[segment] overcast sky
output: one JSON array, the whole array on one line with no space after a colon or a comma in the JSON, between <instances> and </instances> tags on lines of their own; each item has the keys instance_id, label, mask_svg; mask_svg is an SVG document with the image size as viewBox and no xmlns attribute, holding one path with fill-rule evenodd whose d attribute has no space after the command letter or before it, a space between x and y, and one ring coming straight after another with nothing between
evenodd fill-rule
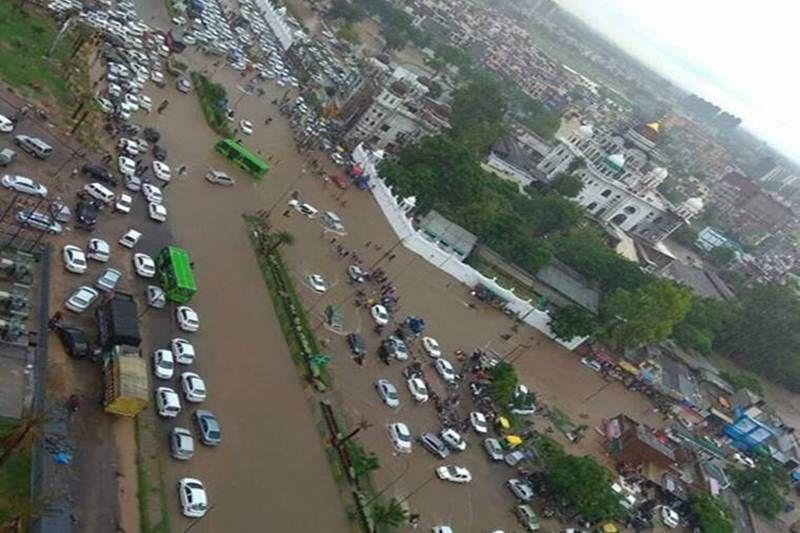
<instances>
[{"instance_id":1,"label":"overcast sky","mask_svg":"<svg viewBox=\"0 0 800 533\"><path fill-rule=\"evenodd\" d=\"M561 5L669 79L742 118L744 127L763 138L773 146L800 162L800 107L797 96L800 89L800 71L797 67L798 40L800 36L800 2L789 0L729 1L715 0L555 0Z\"/></svg>"}]
</instances>

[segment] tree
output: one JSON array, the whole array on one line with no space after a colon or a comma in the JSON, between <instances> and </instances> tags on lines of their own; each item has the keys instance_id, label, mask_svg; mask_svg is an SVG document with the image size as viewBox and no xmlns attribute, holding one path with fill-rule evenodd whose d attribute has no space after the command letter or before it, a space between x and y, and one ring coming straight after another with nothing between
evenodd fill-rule
<instances>
[{"instance_id":1,"label":"tree","mask_svg":"<svg viewBox=\"0 0 800 533\"><path fill-rule=\"evenodd\" d=\"M373 452L369 452L360 444L350 439L347 444L349 456L355 477L358 478L368 474L373 471L377 470L380 466L379 460Z\"/></svg>"},{"instance_id":2,"label":"tree","mask_svg":"<svg viewBox=\"0 0 800 533\"><path fill-rule=\"evenodd\" d=\"M603 316L608 327L606 335L611 343L619 347L634 347L659 342L669 337L675 325L682 321L690 309L691 301L691 294L688 289L673 282L665 280L657 280L633 292L623 289L619 289L609 296L603 304Z\"/></svg>"},{"instance_id":3,"label":"tree","mask_svg":"<svg viewBox=\"0 0 800 533\"><path fill-rule=\"evenodd\" d=\"M384 526L394 528L400 527L406 523L408 519L408 512L397 499L393 498L387 504L377 501L372 504L370 508L370 516L375 527Z\"/></svg>"},{"instance_id":4,"label":"tree","mask_svg":"<svg viewBox=\"0 0 800 533\"><path fill-rule=\"evenodd\" d=\"M552 189L564 196L569 198L573 198L577 196L583 188L583 183L577 176L570 174L562 173L555 178L552 184Z\"/></svg>"},{"instance_id":5,"label":"tree","mask_svg":"<svg viewBox=\"0 0 800 533\"><path fill-rule=\"evenodd\" d=\"M749 369L760 373L796 392L800 386L800 299L794 292L777 283L756 284L742 293L736 308L735 316L729 327L720 333L718 345L720 349Z\"/></svg>"},{"instance_id":6,"label":"tree","mask_svg":"<svg viewBox=\"0 0 800 533\"><path fill-rule=\"evenodd\" d=\"M330 8L327 13L327 16L332 19L341 19L349 23L361 21L366 15L366 11L359 5L353 2L346 0L332 0Z\"/></svg>"},{"instance_id":7,"label":"tree","mask_svg":"<svg viewBox=\"0 0 800 533\"><path fill-rule=\"evenodd\" d=\"M763 396L764 392L764 388L759 378L752 374L747 372L739 372L735 373L724 371L719 372L720 377L730 384L736 392L737 391L743 389L747 389L756 394Z\"/></svg>"},{"instance_id":8,"label":"tree","mask_svg":"<svg viewBox=\"0 0 800 533\"><path fill-rule=\"evenodd\" d=\"M723 268L727 267L736 257L735 253L729 246L717 246L710 251L709 254L713 263L717 266Z\"/></svg>"},{"instance_id":9,"label":"tree","mask_svg":"<svg viewBox=\"0 0 800 533\"><path fill-rule=\"evenodd\" d=\"M547 194L534 198L530 205L532 210L530 214L534 223L534 230L537 235L544 235L556 232L566 231L574 227L585 215L585 211L576 203L561 196L554 194Z\"/></svg>"},{"instance_id":10,"label":"tree","mask_svg":"<svg viewBox=\"0 0 800 533\"><path fill-rule=\"evenodd\" d=\"M513 395L518 383L518 378L515 368L508 362L502 361L492 367L489 374L491 383L492 396L497 404L504 406L509 405L513 399Z\"/></svg>"},{"instance_id":11,"label":"tree","mask_svg":"<svg viewBox=\"0 0 800 533\"><path fill-rule=\"evenodd\" d=\"M597 331L598 325L595 316L584 308L577 305L572 304L559 308L551 314L551 319L549 323L551 329L557 338L568 341L575 337L588 336L592 335Z\"/></svg>"},{"instance_id":12,"label":"tree","mask_svg":"<svg viewBox=\"0 0 800 533\"><path fill-rule=\"evenodd\" d=\"M503 121L507 106L506 100L500 85L493 76L485 72L479 72L471 76L469 82L454 92L451 107L450 122L453 136L480 154L486 153L489 147L497 141L505 132Z\"/></svg>"},{"instance_id":13,"label":"tree","mask_svg":"<svg viewBox=\"0 0 800 533\"><path fill-rule=\"evenodd\" d=\"M620 515L621 511L618 495L611 489L612 479L609 471L590 456L579 457L562 453L552 455L545 463L545 479L547 488L556 501L561 501L571 510L585 519L592 522L603 520L612 519Z\"/></svg>"},{"instance_id":14,"label":"tree","mask_svg":"<svg viewBox=\"0 0 800 533\"><path fill-rule=\"evenodd\" d=\"M778 463L769 458L763 458L758 460L755 468L729 469L728 474L734 489L744 503L748 505L753 511L769 519L777 517L783 510L785 505L783 496L788 490L788 480L786 472Z\"/></svg>"},{"instance_id":15,"label":"tree","mask_svg":"<svg viewBox=\"0 0 800 533\"><path fill-rule=\"evenodd\" d=\"M693 296L690 309L683 321L674 328L673 337L677 344L685 349L694 350L704 355L710 354L718 337L731 322L734 318L736 311L730 303L716 299Z\"/></svg>"},{"instance_id":16,"label":"tree","mask_svg":"<svg viewBox=\"0 0 800 533\"><path fill-rule=\"evenodd\" d=\"M290 232L286 231L281 231L271 235L270 240L270 245L265 254L266 255L270 255L277 250L280 246L285 245L291 246L294 242L294 236Z\"/></svg>"},{"instance_id":17,"label":"tree","mask_svg":"<svg viewBox=\"0 0 800 533\"><path fill-rule=\"evenodd\" d=\"M694 522L702 533L733 533L734 530L728 507L723 503L706 492L692 492L689 496L689 503Z\"/></svg>"}]
</instances>

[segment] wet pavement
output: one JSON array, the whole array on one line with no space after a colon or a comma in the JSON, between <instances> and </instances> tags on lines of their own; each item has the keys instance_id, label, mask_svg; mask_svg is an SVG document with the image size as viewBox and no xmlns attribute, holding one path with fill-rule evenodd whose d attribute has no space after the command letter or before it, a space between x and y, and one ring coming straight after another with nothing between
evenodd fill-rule
<instances>
[{"instance_id":1,"label":"wet pavement","mask_svg":"<svg viewBox=\"0 0 800 533\"><path fill-rule=\"evenodd\" d=\"M310 409L315 397L302 383L288 353L241 219L242 214L276 206L272 224L295 235L295 243L283 251L315 329L327 304L340 304L345 311L347 331L360 330L368 340L369 354L364 368L353 363L343 339L319 327L320 337L327 339L336 399L342 403L351 425L364 418L371 426L358 436L365 446L378 454L382 467L374 476L375 488L404 501L419 514L424 528L447 522L458 531L514 530L513 498L501 484L514 474L506 465L489 464L474 433L467 436L470 449L445 461L469 467L474 481L466 486L450 485L432 476L440 463L416 445L411 456L396 456L384 430L389 422L405 421L415 435L440 428L432 405L413 406L396 362L387 368L374 355L379 342L367 313L354 307L354 289L345 280L347 263L338 257L318 222L299 216L281 217L283 194L295 188L313 206L339 212L350 235L338 240L370 264L380 261L401 296L399 316L424 315L430 335L438 338L447 356L459 348L489 347L502 355L514 354L522 380L547 403L554 403L577 422L593 426L623 410L639 420L659 425L645 398L625 390L617 383L607 384L596 374L578 364L578 358L526 327L506 341L499 336L510 332L511 320L494 309L469 307L469 289L456 283L429 264L400 247L390 262L384 252L398 242L369 194L352 189L342 193L302 171L306 161L295 152L288 123L269 102L286 91L268 83L266 97L246 96L237 104L237 118L249 118L255 125L254 135L243 138L246 145L276 158L271 170L260 183L240 174L212 151L215 137L204 123L195 95L180 95L168 84L166 89L146 88L155 103L167 97L171 103L162 116L137 114L135 121L160 128L172 168L188 165L188 175L176 178L165 190L168 224L163 226L146 219L144 200L137 194L132 215L104 215L96 233L114 242L129 225L142 230L145 236L136 250L154 254L168 241L189 249L195 263L199 291L191 303L201 316L201 332L187 335L200 352L192 369L205 378L210 396L203 406L215 412L222 423L223 444L214 450L201 447L189 462L166 460L166 480L173 530L180 531L192 524L180 516L173 483L185 475L204 480L213 507L192 531L346 531L350 529ZM169 310L148 312L143 319L145 357L178 334ZM372 386L379 377L392 380L401 392L402 408L393 412L380 403ZM114 245L112 264L127 269L126 288L138 294L147 284L130 274L130 252ZM202 178L209 166L235 175L239 183L231 189L210 185ZM302 279L309 273L322 273L333 287L322 297L303 288ZM239 100L240 75L222 67L213 76L228 87L231 101ZM600 440L591 431L580 445L569 448L575 453L600 453ZM176 422L163 422L162 454L167 458L166 433L174 425L190 426L187 406ZM53 290L60 299L79 283L68 274ZM88 517L86 531L103 531L99 524ZM425 368L430 383L441 384L431 368ZM204 58L187 56L199 68L208 64ZM381 243L382 250L364 248L367 241ZM158 0L147 0L150 9L159 11ZM98 266L80 282L93 281ZM535 424L542 429L548 424L537 416ZM105 426L94 428L100 441ZM67 243L75 234L56 240ZM264 126L267 115L276 119Z\"/></svg>"}]
</instances>

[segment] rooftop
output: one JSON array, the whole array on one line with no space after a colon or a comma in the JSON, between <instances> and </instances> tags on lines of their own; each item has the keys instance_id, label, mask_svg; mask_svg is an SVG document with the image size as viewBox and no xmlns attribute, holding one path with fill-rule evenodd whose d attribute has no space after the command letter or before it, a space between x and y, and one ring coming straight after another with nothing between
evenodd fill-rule
<instances>
[{"instance_id":1,"label":"rooftop","mask_svg":"<svg viewBox=\"0 0 800 533\"><path fill-rule=\"evenodd\" d=\"M557 260L553 260L550 264L540 269L536 274L536 278L544 284L554 289L572 301L593 312L598 312L600 295L599 292L590 286L588 280L573 270Z\"/></svg>"}]
</instances>

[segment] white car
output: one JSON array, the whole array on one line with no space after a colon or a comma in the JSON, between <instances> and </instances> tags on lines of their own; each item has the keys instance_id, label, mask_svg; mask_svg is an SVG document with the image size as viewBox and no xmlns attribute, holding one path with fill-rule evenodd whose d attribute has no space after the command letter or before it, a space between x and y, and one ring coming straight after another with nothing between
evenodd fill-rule
<instances>
[{"instance_id":1,"label":"white car","mask_svg":"<svg viewBox=\"0 0 800 533\"><path fill-rule=\"evenodd\" d=\"M211 183L220 185L231 186L235 184L235 180L223 172L216 171L212 169L205 175L206 179Z\"/></svg>"},{"instance_id":2,"label":"white car","mask_svg":"<svg viewBox=\"0 0 800 533\"><path fill-rule=\"evenodd\" d=\"M96 280L95 285L102 290L109 292L113 292L122 276L121 272L119 270L112 268L106 268Z\"/></svg>"},{"instance_id":3,"label":"white car","mask_svg":"<svg viewBox=\"0 0 800 533\"><path fill-rule=\"evenodd\" d=\"M253 124L248 120L244 120L244 119L240 121L240 125L241 131L245 134L249 135L253 133Z\"/></svg>"},{"instance_id":4,"label":"white car","mask_svg":"<svg viewBox=\"0 0 800 533\"><path fill-rule=\"evenodd\" d=\"M734 461L743 466L750 468L755 468L756 465L754 460L748 456L738 452L735 452L732 457Z\"/></svg>"},{"instance_id":5,"label":"white car","mask_svg":"<svg viewBox=\"0 0 800 533\"><path fill-rule=\"evenodd\" d=\"M9 133L13 131L14 127L14 123L8 118L0 114L0 132L5 133Z\"/></svg>"},{"instance_id":6,"label":"white car","mask_svg":"<svg viewBox=\"0 0 800 533\"><path fill-rule=\"evenodd\" d=\"M310 218L314 218L318 213L319 210L307 203L302 203L295 199L291 199L287 204L298 212Z\"/></svg>"},{"instance_id":7,"label":"white car","mask_svg":"<svg viewBox=\"0 0 800 533\"><path fill-rule=\"evenodd\" d=\"M469 470L463 467L452 465L446 465L436 468L436 473L439 478L443 480L455 483L469 483L472 479Z\"/></svg>"},{"instance_id":8,"label":"white car","mask_svg":"<svg viewBox=\"0 0 800 533\"><path fill-rule=\"evenodd\" d=\"M458 378L454 368L450 362L444 358L439 357L434 362L434 366L436 370L444 381L448 383L455 383Z\"/></svg>"},{"instance_id":9,"label":"white car","mask_svg":"<svg viewBox=\"0 0 800 533\"><path fill-rule=\"evenodd\" d=\"M90 259L100 262L108 262L110 255L110 248L107 242L101 239L93 238L89 240L86 256Z\"/></svg>"},{"instance_id":10,"label":"white car","mask_svg":"<svg viewBox=\"0 0 800 533\"><path fill-rule=\"evenodd\" d=\"M46 199L48 192L47 188L29 178L18 175L5 174L0 180L0 184L6 188L18 192Z\"/></svg>"},{"instance_id":11,"label":"white car","mask_svg":"<svg viewBox=\"0 0 800 533\"><path fill-rule=\"evenodd\" d=\"M99 294L97 290L89 286L84 285L80 287L72 293L65 303L66 308L76 313L80 313L87 309L97 298Z\"/></svg>"},{"instance_id":12,"label":"white car","mask_svg":"<svg viewBox=\"0 0 800 533\"><path fill-rule=\"evenodd\" d=\"M70 272L78 274L81 274L85 272L87 268L87 264L86 257L83 251L77 246L69 244L64 246L62 253L65 269Z\"/></svg>"},{"instance_id":13,"label":"white car","mask_svg":"<svg viewBox=\"0 0 800 533\"><path fill-rule=\"evenodd\" d=\"M384 306L380 304L374 304L370 309L370 313L374 321L377 325L382 326L388 324L389 320L389 316L388 312Z\"/></svg>"},{"instance_id":14,"label":"white car","mask_svg":"<svg viewBox=\"0 0 800 533\"><path fill-rule=\"evenodd\" d=\"M136 172L136 167L135 162L131 159L123 155L118 157L118 169L122 175L132 175Z\"/></svg>"},{"instance_id":15,"label":"white car","mask_svg":"<svg viewBox=\"0 0 800 533\"><path fill-rule=\"evenodd\" d=\"M192 518L200 518L204 516L209 508L207 495L203 485L199 480L192 478L181 478L178 483L178 490L182 514L187 517Z\"/></svg>"},{"instance_id":16,"label":"white car","mask_svg":"<svg viewBox=\"0 0 800 533\"><path fill-rule=\"evenodd\" d=\"M147 279L155 277L156 269L155 264L152 258L146 254L142 253L136 253L133 257L133 263L135 272L141 277Z\"/></svg>"},{"instance_id":17,"label":"white car","mask_svg":"<svg viewBox=\"0 0 800 533\"><path fill-rule=\"evenodd\" d=\"M166 305L166 296L164 292L160 287L153 285L148 285L146 292L147 302L150 307L157 309L163 309Z\"/></svg>"},{"instance_id":18,"label":"white car","mask_svg":"<svg viewBox=\"0 0 800 533\"><path fill-rule=\"evenodd\" d=\"M391 440L396 451L403 453L411 453L412 449L412 437L409 428L403 422L398 422L394 423L390 423L388 428L390 440Z\"/></svg>"},{"instance_id":19,"label":"white car","mask_svg":"<svg viewBox=\"0 0 800 533\"><path fill-rule=\"evenodd\" d=\"M112 112L114 108L114 104L109 100L100 96L95 96L95 100L103 113L108 114Z\"/></svg>"},{"instance_id":20,"label":"white car","mask_svg":"<svg viewBox=\"0 0 800 533\"><path fill-rule=\"evenodd\" d=\"M152 107L152 99L148 96L140 94L138 97L140 107L148 112L151 111Z\"/></svg>"},{"instance_id":21,"label":"white car","mask_svg":"<svg viewBox=\"0 0 800 533\"><path fill-rule=\"evenodd\" d=\"M139 110L139 101L136 95L129 93L127 93L122 96L122 102L128 105L132 110L134 112Z\"/></svg>"},{"instance_id":22,"label":"white car","mask_svg":"<svg viewBox=\"0 0 800 533\"><path fill-rule=\"evenodd\" d=\"M664 525L671 529L674 529L678 527L680 523L680 517L678 513L671 508L667 506L661 506L661 518Z\"/></svg>"},{"instance_id":23,"label":"white car","mask_svg":"<svg viewBox=\"0 0 800 533\"><path fill-rule=\"evenodd\" d=\"M170 349L177 363L185 365L189 365L194 362L196 355L195 349L191 343L185 339L177 337L171 340L170 345Z\"/></svg>"},{"instance_id":24,"label":"white car","mask_svg":"<svg viewBox=\"0 0 800 533\"><path fill-rule=\"evenodd\" d=\"M148 212L151 219L158 222L162 222L166 221L167 213L167 209L162 204L150 202L148 205Z\"/></svg>"},{"instance_id":25,"label":"white car","mask_svg":"<svg viewBox=\"0 0 800 533\"><path fill-rule=\"evenodd\" d=\"M176 318L179 328L184 331L191 332L195 332L199 330L199 316L193 309L187 306L179 306L176 311Z\"/></svg>"},{"instance_id":26,"label":"white car","mask_svg":"<svg viewBox=\"0 0 800 533\"><path fill-rule=\"evenodd\" d=\"M122 213L126 214L131 211L132 203L132 197L129 195L124 193L120 193L117 198L115 202L115 210Z\"/></svg>"},{"instance_id":27,"label":"white car","mask_svg":"<svg viewBox=\"0 0 800 533\"><path fill-rule=\"evenodd\" d=\"M170 167L166 164L158 160L154 160L152 164L153 174L154 172L155 177L162 181L167 182L171 181L171 171Z\"/></svg>"},{"instance_id":28,"label":"white car","mask_svg":"<svg viewBox=\"0 0 800 533\"><path fill-rule=\"evenodd\" d=\"M470 413L470 422L474 430L479 434L486 434L488 431L488 425L487 420L484 414L478 411L474 411Z\"/></svg>"},{"instance_id":29,"label":"white car","mask_svg":"<svg viewBox=\"0 0 800 533\"><path fill-rule=\"evenodd\" d=\"M142 191L146 199L150 203L154 203L159 204L163 202L163 196L160 188L148 183L144 183L142 186Z\"/></svg>"},{"instance_id":30,"label":"white car","mask_svg":"<svg viewBox=\"0 0 800 533\"><path fill-rule=\"evenodd\" d=\"M124 178L125 184L125 188L133 192L137 192L141 190L142 184L142 180L140 176L134 175L125 175Z\"/></svg>"},{"instance_id":31,"label":"white car","mask_svg":"<svg viewBox=\"0 0 800 533\"><path fill-rule=\"evenodd\" d=\"M507 481L506 484L510 491L522 502L529 502L534 496L534 492L531 486L526 482L516 478L512 478Z\"/></svg>"},{"instance_id":32,"label":"white car","mask_svg":"<svg viewBox=\"0 0 800 533\"><path fill-rule=\"evenodd\" d=\"M599 362L594 359L586 357L580 359L581 364L592 370L596 372L602 372L602 367Z\"/></svg>"},{"instance_id":33,"label":"white car","mask_svg":"<svg viewBox=\"0 0 800 533\"><path fill-rule=\"evenodd\" d=\"M186 401L194 403L198 403L204 401L207 395L207 389L204 381L198 374L191 372L184 372L181 376L181 381L182 387Z\"/></svg>"},{"instance_id":34,"label":"white car","mask_svg":"<svg viewBox=\"0 0 800 533\"><path fill-rule=\"evenodd\" d=\"M466 442L460 434L455 430L451 428L444 428L440 433L440 438L444 441L446 445L455 451L462 451L466 450L467 446Z\"/></svg>"},{"instance_id":35,"label":"white car","mask_svg":"<svg viewBox=\"0 0 800 533\"><path fill-rule=\"evenodd\" d=\"M135 157L140 154L139 146L136 142L130 139L126 138L121 138L118 140L117 147L118 149L127 153L127 155Z\"/></svg>"},{"instance_id":36,"label":"white car","mask_svg":"<svg viewBox=\"0 0 800 533\"><path fill-rule=\"evenodd\" d=\"M129 229L119 240L119 244L130 249L132 249L138 242L142 235L139 231L133 229Z\"/></svg>"},{"instance_id":37,"label":"white car","mask_svg":"<svg viewBox=\"0 0 800 533\"><path fill-rule=\"evenodd\" d=\"M324 278L319 274L311 274L306 277L306 279L310 287L313 290L318 293L323 294L327 291L327 286Z\"/></svg>"},{"instance_id":38,"label":"white car","mask_svg":"<svg viewBox=\"0 0 800 533\"><path fill-rule=\"evenodd\" d=\"M439 344L437 340L431 337L422 337L422 345L427 354L431 357L436 358L441 357L441 350Z\"/></svg>"},{"instance_id":39,"label":"white car","mask_svg":"<svg viewBox=\"0 0 800 533\"><path fill-rule=\"evenodd\" d=\"M427 387L425 383L420 377L414 377L407 380L407 385L413 399L421 404L429 400L429 393Z\"/></svg>"},{"instance_id":40,"label":"white car","mask_svg":"<svg viewBox=\"0 0 800 533\"><path fill-rule=\"evenodd\" d=\"M157 378L167 380L172 379L174 373L175 361L172 352L166 349L158 349L153 352L153 372Z\"/></svg>"},{"instance_id":41,"label":"white car","mask_svg":"<svg viewBox=\"0 0 800 533\"><path fill-rule=\"evenodd\" d=\"M178 394L172 389L168 387L158 387L155 392L156 411L161 417L168 418L173 418L177 417L181 410L180 400Z\"/></svg>"}]
</instances>

